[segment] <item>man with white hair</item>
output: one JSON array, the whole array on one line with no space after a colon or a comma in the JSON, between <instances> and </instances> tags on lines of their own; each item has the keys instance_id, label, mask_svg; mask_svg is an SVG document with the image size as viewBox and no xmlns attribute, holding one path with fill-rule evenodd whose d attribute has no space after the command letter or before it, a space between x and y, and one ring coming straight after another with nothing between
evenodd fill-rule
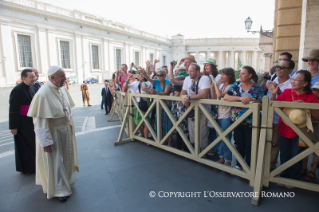
<instances>
[{"instance_id":1,"label":"man with white hair","mask_svg":"<svg viewBox=\"0 0 319 212\"><path fill-rule=\"evenodd\" d=\"M28 113L28 117L33 117L34 127L36 135L36 184L42 186L44 193L47 193L47 198L50 199L56 196L60 201L65 202L72 193L71 187L75 182L75 171L78 171L77 151L75 138L74 127L70 109L75 105L70 95L64 86L66 79L64 70L58 66L51 66L48 71L49 81L37 92L32 101Z\"/></svg>"}]
</instances>

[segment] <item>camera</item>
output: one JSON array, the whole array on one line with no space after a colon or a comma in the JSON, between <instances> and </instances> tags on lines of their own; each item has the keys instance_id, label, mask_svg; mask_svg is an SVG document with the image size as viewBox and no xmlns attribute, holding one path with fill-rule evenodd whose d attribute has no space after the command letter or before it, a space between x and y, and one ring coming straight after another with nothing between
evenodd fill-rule
<instances>
[{"instance_id":1,"label":"camera","mask_svg":"<svg viewBox=\"0 0 319 212\"><path fill-rule=\"evenodd\" d=\"M177 64L177 61L173 60L170 64L174 66L175 65Z\"/></svg>"},{"instance_id":2,"label":"camera","mask_svg":"<svg viewBox=\"0 0 319 212\"><path fill-rule=\"evenodd\" d=\"M272 79L271 78L270 74L265 75L263 78L268 80Z\"/></svg>"}]
</instances>

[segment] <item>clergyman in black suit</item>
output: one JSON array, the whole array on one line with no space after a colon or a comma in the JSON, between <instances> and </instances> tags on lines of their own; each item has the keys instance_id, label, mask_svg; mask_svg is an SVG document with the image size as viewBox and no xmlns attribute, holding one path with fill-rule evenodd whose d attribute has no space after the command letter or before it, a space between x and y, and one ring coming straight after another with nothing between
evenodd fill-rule
<instances>
[{"instance_id":1,"label":"clergyman in black suit","mask_svg":"<svg viewBox=\"0 0 319 212\"><path fill-rule=\"evenodd\" d=\"M112 103L112 93L111 95L109 84L107 80L104 84L105 86L106 87L102 88L101 95L104 101L104 106L106 114L104 115L106 115L110 112Z\"/></svg>"}]
</instances>

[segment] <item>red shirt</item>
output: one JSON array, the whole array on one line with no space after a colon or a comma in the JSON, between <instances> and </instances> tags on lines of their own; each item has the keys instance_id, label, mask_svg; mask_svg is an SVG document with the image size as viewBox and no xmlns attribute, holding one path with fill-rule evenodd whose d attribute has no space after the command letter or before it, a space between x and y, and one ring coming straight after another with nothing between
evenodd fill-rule
<instances>
[{"instance_id":1,"label":"red shirt","mask_svg":"<svg viewBox=\"0 0 319 212\"><path fill-rule=\"evenodd\" d=\"M319 103L319 102L316 95L313 93L309 94L305 92L299 95L296 94L294 90L290 89L285 89L276 99L276 101L284 101L291 102L293 101L292 97L293 95L294 101L301 100L305 102L306 103ZM282 118L280 118L278 124L278 132L280 136L288 138L293 138L297 136L297 135L293 130L282 121Z\"/></svg>"},{"instance_id":2,"label":"red shirt","mask_svg":"<svg viewBox=\"0 0 319 212\"><path fill-rule=\"evenodd\" d=\"M124 92L127 92L127 89L124 91L122 89L125 82L125 80L124 76L120 76L118 77L118 81L120 84L121 90ZM125 75L128 77L128 74Z\"/></svg>"}]
</instances>

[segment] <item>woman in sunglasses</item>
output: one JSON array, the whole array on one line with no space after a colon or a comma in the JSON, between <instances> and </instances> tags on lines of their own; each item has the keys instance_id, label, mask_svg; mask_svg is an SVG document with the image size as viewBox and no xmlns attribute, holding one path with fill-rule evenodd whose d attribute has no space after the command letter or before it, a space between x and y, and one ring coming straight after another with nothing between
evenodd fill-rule
<instances>
[{"instance_id":1,"label":"woman in sunglasses","mask_svg":"<svg viewBox=\"0 0 319 212\"><path fill-rule=\"evenodd\" d=\"M122 88L124 92L127 92L128 86L130 84L136 81L136 79L134 77L134 70L129 70L127 75L123 74L124 79L125 79L124 83L123 88Z\"/></svg>"},{"instance_id":2,"label":"woman in sunglasses","mask_svg":"<svg viewBox=\"0 0 319 212\"><path fill-rule=\"evenodd\" d=\"M141 69L140 71L145 77L148 81L154 85L154 88L149 90L149 94L158 95L163 95L168 96L170 93L172 85L171 86L170 80L166 80L166 72L163 70L158 70L156 73L156 75L157 79L153 79L149 77L149 76L143 68L139 68ZM162 119L162 139L172 127L172 123L164 110L163 109L161 113ZM171 135L169 139L169 145L171 142ZM155 125L157 122L158 121L155 121ZM157 129L157 127L154 128Z\"/></svg>"},{"instance_id":3,"label":"woman in sunglasses","mask_svg":"<svg viewBox=\"0 0 319 212\"><path fill-rule=\"evenodd\" d=\"M224 97L224 101L239 101L245 104L252 102L257 103L261 103L264 93L263 89L257 84L258 80L258 76L255 71L251 66L243 66L240 71L239 77L240 81L233 84ZM234 129L234 137L237 147L236 147L242 158L244 158L248 166L250 166L251 152L251 148L252 126L251 128L252 120L252 115L251 115ZM234 122L242 116L248 109L246 108L232 107L231 112L231 121ZM242 169L241 164L237 161L236 169Z\"/></svg>"}]
</instances>

